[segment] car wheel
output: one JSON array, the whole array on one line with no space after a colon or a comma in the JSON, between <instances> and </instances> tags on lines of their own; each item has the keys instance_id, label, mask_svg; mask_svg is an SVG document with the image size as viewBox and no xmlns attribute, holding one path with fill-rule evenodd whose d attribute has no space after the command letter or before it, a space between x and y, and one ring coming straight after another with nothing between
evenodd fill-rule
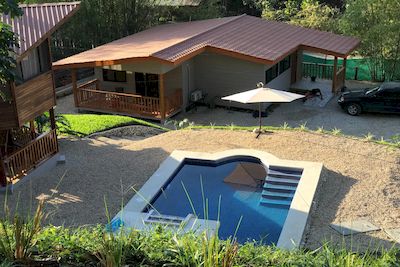
<instances>
[{"instance_id":1,"label":"car wheel","mask_svg":"<svg viewBox=\"0 0 400 267\"><path fill-rule=\"evenodd\" d=\"M355 103L350 103L352 104L347 105L346 110L349 115L356 116L360 114L362 109L360 105Z\"/></svg>"}]
</instances>

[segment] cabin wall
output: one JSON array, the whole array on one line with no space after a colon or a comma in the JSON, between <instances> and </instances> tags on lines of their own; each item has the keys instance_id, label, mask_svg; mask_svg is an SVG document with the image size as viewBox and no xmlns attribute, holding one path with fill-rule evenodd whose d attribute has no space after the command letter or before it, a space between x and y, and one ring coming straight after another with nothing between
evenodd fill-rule
<instances>
[{"instance_id":1,"label":"cabin wall","mask_svg":"<svg viewBox=\"0 0 400 267\"><path fill-rule=\"evenodd\" d=\"M10 87L10 83L5 85L0 85L0 90L7 98L6 102L5 100L0 99L0 129L7 129L14 128L18 127L18 123L15 111L15 106L13 101L10 101L11 97Z\"/></svg>"},{"instance_id":2,"label":"cabin wall","mask_svg":"<svg viewBox=\"0 0 400 267\"><path fill-rule=\"evenodd\" d=\"M170 71L165 74L165 95L167 95L167 96L173 93L177 89L182 89L182 66L179 66L174 69Z\"/></svg>"},{"instance_id":3,"label":"cabin wall","mask_svg":"<svg viewBox=\"0 0 400 267\"><path fill-rule=\"evenodd\" d=\"M29 52L27 54L24 58L20 59L17 65L17 73L18 77L17 81L17 85L19 85L30 80L31 79L50 70L51 70L51 61L48 40L47 42L47 38L41 45L33 49Z\"/></svg>"},{"instance_id":4,"label":"cabin wall","mask_svg":"<svg viewBox=\"0 0 400 267\"><path fill-rule=\"evenodd\" d=\"M221 97L241 92L255 88L258 82L264 82L265 78L265 70L269 68L268 66L214 53L202 53L194 58L195 68L195 88L203 91L206 95L206 101L209 103L213 103L219 105L226 105L244 108L254 108L255 105L246 105L238 103L231 103L221 100Z\"/></svg>"},{"instance_id":5,"label":"cabin wall","mask_svg":"<svg viewBox=\"0 0 400 267\"><path fill-rule=\"evenodd\" d=\"M54 90L52 72L48 71L47 73L41 75L34 78L27 82L15 87L15 103L18 116L18 120L20 125L32 120L50 109L55 106L55 94Z\"/></svg>"}]
</instances>

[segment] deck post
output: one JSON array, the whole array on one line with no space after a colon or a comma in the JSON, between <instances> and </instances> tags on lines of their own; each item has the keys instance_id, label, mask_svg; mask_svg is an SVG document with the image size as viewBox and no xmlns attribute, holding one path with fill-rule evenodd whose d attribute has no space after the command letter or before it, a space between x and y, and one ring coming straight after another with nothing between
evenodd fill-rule
<instances>
[{"instance_id":1,"label":"deck post","mask_svg":"<svg viewBox=\"0 0 400 267\"><path fill-rule=\"evenodd\" d=\"M50 122L51 128L52 130L56 129L56 123L54 109L55 108L51 108L49 111L50 118Z\"/></svg>"},{"instance_id":2,"label":"deck post","mask_svg":"<svg viewBox=\"0 0 400 267\"><path fill-rule=\"evenodd\" d=\"M72 89L74 97L74 101L75 107L79 107L78 95L77 80L77 73L76 69L71 69L71 73Z\"/></svg>"},{"instance_id":3,"label":"deck post","mask_svg":"<svg viewBox=\"0 0 400 267\"><path fill-rule=\"evenodd\" d=\"M6 167L3 160L1 150L0 152L0 186L4 187L7 186L7 182Z\"/></svg>"},{"instance_id":4,"label":"deck post","mask_svg":"<svg viewBox=\"0 0 400 267\"><path fill-rule=\"evenodd\" d=\"M336 93L336 87L337 71L337 63L338 59L336 55L334 58L333 74L332 85L332 93Z\"/></svg>"},{"instance_id":5,"label":"deck post","mask_svg":"<svg viewBox=\"0 0 400 267\"><path fill-rule=\"evenodd\" d=\"M344 57L343 60L343 66L344 70L342 71L344 71L343 80L343 86L345 86L346 76L346 71L347 61L347 57Z\"/></svg>"},{"instance_id":6,"label":"deck post","mask_svg":"<svg viewBox=\"0 0 400 267\"><path fill-rule=\"evenodd\" d=\"M165 99L165 93L164 74L160 74L159 77L159 89L160 107L160 115L161 121L164 121L166 117Z\"/></svg>"},{"instance_id":7,"label":"deck post","mask_svg":"<svg viewBox=\"0 0 400 267\"><path fill-rule=\"evenodd\" d=\"M298 63L298 50L291 55L291 84L292 84L296 83L297 79Z\"/></svg>"},{"instance_id":8,"label":"deck post","mask_svg":"<svg viewBox=\"0 0 400 267\"><path fill-rule=\"evenodd\" d=\"M33 135L34 134L36 130L35 127L34 120L33 120L29 122L29 127L32 134Z\"/></svg>"}]
</instances>

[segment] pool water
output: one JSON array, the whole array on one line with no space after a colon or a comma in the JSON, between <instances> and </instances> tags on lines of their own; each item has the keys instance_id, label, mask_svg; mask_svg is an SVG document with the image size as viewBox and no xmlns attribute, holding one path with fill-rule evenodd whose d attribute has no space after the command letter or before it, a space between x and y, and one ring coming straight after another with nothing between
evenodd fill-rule
<instances>
[{"instance_id":1,"label":"pool water","mask_svg":"<svg viewBox=\"0 0 400 267\"><path fill-rule=\"evenodd\" d=\"M272 205L268 206L260 204L262 189L253 187L233 184L224 182L224 178L228 176L241 162L254 162L259 163L256 159L250 158L241 158L216 164L208 161L192 160L186 160L160 191L158 195L151 201L152 207L148 206L145 211L153 208L161 214L185 217L190 213L197 215L201 219L217 220L219 215L220 226L218 234L220 238L225 239L233 236L237 228L236 238L238 242L242 243L254 240L267 244L277 243L289 210L289 206Z\"/></svg>"}]
</instances>

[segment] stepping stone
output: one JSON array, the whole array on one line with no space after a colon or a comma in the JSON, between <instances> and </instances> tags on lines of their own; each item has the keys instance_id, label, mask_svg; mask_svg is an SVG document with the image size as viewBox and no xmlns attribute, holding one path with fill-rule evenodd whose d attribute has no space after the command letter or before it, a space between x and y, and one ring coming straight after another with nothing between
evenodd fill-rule
<instances>
[{"instance_id":1,"label":"stepping stone","mask_svg":"<svg viewBox=\"0 0 400 267\"><path fill-rule=\"evenodd\" d=\"M396 242L400 244L400 228L396 229L385 229L385 231L388 235L391 238Z\"/></svg>"},{"instance_id":2,"label":"stepping stone","mask_svg":"<svg viewBox=\"0 0 400 267\"><path fill-rule=\"evenodd\" d=\"M57 164L65 164L66 163L66 159L65 155L59 155L59 157L57 159Z\"/></svg>"},{"instance_id":3,"label":"stepping stone","mask_svg":"<svg viewBox=\"0 0 400 267\"><path fill-rule=\"evenodd\" d=\"M336 231L344 236L360 233L364 233L367 232L380 230L381 229L365 219L361 219L357 220L339 223L334 223L330 224L330 227L334 229Z\"/></svg>"}]
</instances>

